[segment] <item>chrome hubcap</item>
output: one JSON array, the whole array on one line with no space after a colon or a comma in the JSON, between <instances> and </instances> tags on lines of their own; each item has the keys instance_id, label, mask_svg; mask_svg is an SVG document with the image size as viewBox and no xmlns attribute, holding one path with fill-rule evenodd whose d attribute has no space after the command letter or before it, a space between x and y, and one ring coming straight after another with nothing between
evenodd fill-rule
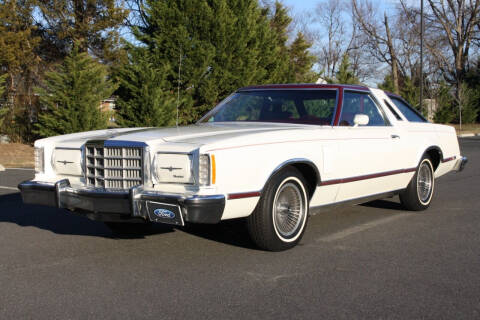
<instances>
[{"instance_id":1,"label":"chrome hubcap","mask_svg":"<svg viewBox=\"0 0 480 320\"><path fill-rule=\"evenodd\" d=\"M433 178L431 169L427 162L425 162L421 164L418 174L417 179L417 191L419 199L424 203L429 201L431 194L433 183Z\"/></svg>"},{"instance_id":2,"label":"chrome hubcap","mask_svg":"<svg viewBox=\"0 0 480 320\"><path fill-rule=\"evenodd\" d=\"M273 206L274 221L275 227L280 235L283 237L290 237L297 231L302 222L305 208L304 207L302 192L296 184L288 182L280 187L275 198Z\"/></svg>"}]
</instances>

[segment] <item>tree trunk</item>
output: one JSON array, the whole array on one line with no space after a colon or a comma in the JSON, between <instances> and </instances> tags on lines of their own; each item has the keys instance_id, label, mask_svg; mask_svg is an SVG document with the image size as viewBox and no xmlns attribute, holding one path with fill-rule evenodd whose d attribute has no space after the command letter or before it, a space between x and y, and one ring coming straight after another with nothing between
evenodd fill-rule
<instances>
[{"instance_id":1,"label":"tree trunk","mask_svg":"<svg viewBox=\"0 0 480 320\"><path fill-rule=\"evenodd\" d=\"M394 89L394 93L399 95L400 94L399 85L399 81L398 66L396 57L392 57L392 78Z\"/></svg>"},{"instance_id":2,"label":"tree trunk","mask_svg":"<svg viewBox=\"0 0 480 320\"><path fill-rule=\"evenodd\" d=\"M387 39L387 45L391 59L392 77L393 84L394 88L394 93L396 94L400 94L399 85L399 78L398 61L395 48L393 44L393 41L389 26L388 19L386 13L384 13L384 23Z\"/></svg>"}]
</instances>

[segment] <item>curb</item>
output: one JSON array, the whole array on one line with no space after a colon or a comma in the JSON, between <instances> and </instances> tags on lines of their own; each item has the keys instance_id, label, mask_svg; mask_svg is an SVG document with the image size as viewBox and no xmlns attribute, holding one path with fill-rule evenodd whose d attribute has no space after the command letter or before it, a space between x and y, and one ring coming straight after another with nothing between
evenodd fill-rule
<instances>
[{"instance_id":1,"label":"curb","mask_svg":"<svg viewBox=\"0 0 480 320\"><path fill-rule=\"evenodd\" d=\"M3 171L5 171L5 169L0 163L0 172Z\"/></svg>"},{"instance_id":2,"label":"curb","mask_svg":"<svg viewBox=\"0 0 480 320\"><path fill-rule=\"evenodd\" d=\"M461 134L457 136L461 138L467 137L471 137L480 136L480 133L467 133L465 134Z\"/></svg>"}]
</instances>

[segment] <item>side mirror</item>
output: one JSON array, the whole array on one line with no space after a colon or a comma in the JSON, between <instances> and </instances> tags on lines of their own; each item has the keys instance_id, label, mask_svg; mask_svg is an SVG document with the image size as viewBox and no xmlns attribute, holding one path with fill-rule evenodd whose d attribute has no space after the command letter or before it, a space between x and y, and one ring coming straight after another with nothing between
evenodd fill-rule
<instances>
[{"instance_id":1,"label":"side mirror","mask_svg":"<svg viewBox=\"0 0 480 320\"><path fill-rule=\"evenodd\" d=\"M354 124L354 127L360 126L364 126L368 124L369 122L369 116L365 114L356 114L353 120Z\"/></svg>"}]
</instances>

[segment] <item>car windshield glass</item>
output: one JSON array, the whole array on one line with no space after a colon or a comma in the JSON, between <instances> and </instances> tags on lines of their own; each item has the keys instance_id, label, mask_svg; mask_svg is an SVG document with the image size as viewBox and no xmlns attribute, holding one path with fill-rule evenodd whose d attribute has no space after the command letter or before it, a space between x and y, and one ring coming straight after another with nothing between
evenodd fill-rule
<instances>
[{"instance_id":1,"label":"car windshield glass","mask_svg":"<svg viewBox=\"0 0 480 320\"><path fill-rule=\"evenodd\" d=\"M242 121L269 122L292 123L323 125L331 125L334 115L336 103L337 91L330 89L316 90L263 90L241 91L234 94L223 101L215 108L202 118L199 122L219 122Z\"/></svg>"}]
</instances>

